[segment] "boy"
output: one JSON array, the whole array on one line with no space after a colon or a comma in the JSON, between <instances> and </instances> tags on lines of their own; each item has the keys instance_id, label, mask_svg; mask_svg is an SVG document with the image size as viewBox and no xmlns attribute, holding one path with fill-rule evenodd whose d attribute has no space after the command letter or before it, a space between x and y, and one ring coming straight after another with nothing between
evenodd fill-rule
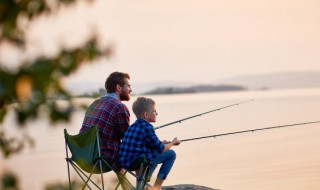
<instances>
[{"instance_id":1,"label":"boy","mask_svg":"<svg viewBox=\"0 0 320 190\"><path fill-rule=\"evenodd\" d=\"M156 122L157 112L156 113L155 103L152 99L143 97L139 97L133 104L132 108L135 115L136 115L137 119L128 129L125 133L120 146L119 157L119 161L121 165L125 168L129 168L132 163L140 156L145 155L148 161L151 166L148 176L150 178L157 165L158 164L162 163L161 167L158 174L154 185L151 190L160 190L163 182L165 180L171 169L175 160L176 156L175 152L172 150L170 150L172 146L181 144L177 138L174 138L171 143L166 141L162 142L160 141L155 133L154 128L150 123L152 122Z\"/></svg>"}]
</instances>

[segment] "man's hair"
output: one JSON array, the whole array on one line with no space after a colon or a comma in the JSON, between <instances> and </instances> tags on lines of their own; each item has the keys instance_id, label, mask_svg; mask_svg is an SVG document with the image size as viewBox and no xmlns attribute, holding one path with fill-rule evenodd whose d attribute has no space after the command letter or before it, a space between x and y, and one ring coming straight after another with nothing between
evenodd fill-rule
<instances>
[{"instance_id":1,"label":"man's hair","mask_svg":"<svg viewBox=\"0 0 320 190\"><path fill-rule=\"evenodd\" d=\"M110 76L106 79L105 84L105 89L106 89L108 93L114 92L116 91L116 87L118 84L122 86L125 85L125 79L130 79L130 78L129 74L120 72L114 72L109 75Z\"/></svg>"},{"instance_id":2,"label":"man's hair","mask_svg":"<svg viewBox=\"0 0 320 190\"><path fill-rule=\"evenodd\" d=\"M149 98L142 97L138 97L136 101L133 103L132 108L133 111L137 118L138 118L142 117L144 113L148 111L151 107L155 105L155 101Z\"/></svg>"}]
</instances>

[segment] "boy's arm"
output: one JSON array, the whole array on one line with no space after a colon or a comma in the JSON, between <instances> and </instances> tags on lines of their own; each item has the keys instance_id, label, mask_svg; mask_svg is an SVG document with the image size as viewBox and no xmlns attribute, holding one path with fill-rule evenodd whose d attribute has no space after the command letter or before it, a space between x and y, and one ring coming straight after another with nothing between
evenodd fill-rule
<instances>
[{"instance_id":1,"label":"boy's arm","mask_svg":"<svg viewBox=\"0 0 320 190\"><path fill-rule=\"evenodd\" d=\"M176 146L180 144L180 140L176 137L170 142L170 140L168 143L164 144L164 148L165 147L163 152L165 152L169 150L169 148L170 150L172 146Z\"/></svg>"},{"instance_id":2,"label":"boy's arm","mask_svg":"<svg viewBox=\"0 0 320 190\"><path fill-rule=\"evenodd\" d=\"M146 144L150 149L155 150L159 153L162 153L165 148L164 144L161 142L155 133L154 129L152 125L149 124L144 127L144 131L143 135L146 142Z\"/></svg>"}]
</instances>

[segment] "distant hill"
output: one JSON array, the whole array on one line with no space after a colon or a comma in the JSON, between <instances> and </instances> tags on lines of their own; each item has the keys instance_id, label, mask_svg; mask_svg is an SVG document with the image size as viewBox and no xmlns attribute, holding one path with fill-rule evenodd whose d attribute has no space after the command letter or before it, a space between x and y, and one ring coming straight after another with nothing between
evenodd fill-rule
<instances>
[{"instance_id":1,"label":"distant hill","mask_svg":"<svg viewBox=\"0 0 320 190\"><path fill-rule=\"evenodd\" d=\"M236 91L245 90L247 89L241 86L231 85L217 85L219 86L211 85L195 85L197 86L185 87L159 87L149 91L148 91L143 94L169 94L188 93L207 92L228 91Z\"/></svg>"},{"instance_id":2,"label":"distant hill","mask_svg":"<svg viewBox=\"0 0 320 190\"><path fill-rule=\"evenodd\" d=\"M226 91L249 90L259 90L289 88L305 88L320 87L320 71L309 72L288 72L267 74L253 75L245 75L222 80L213 82L214 85L193 85L190 87L186 86L185 84L182 86L176 83L175 86L169 87L164 86L160 86L152 90L147 91L143 94L165 94L186 93L203 92Z\"/></svg>"},{"instance_id":3,"label":"distant hill","mask_svg":"<svg viewBox=\"0 0 320 190\"><path fill-rule=\"evenodd\" d=\"M291 88L301 88L320 87L320 71L315 71L313 72L289 72L269 74L255 75L245 75L219 81L216 81L216 83L221 84L231 84L244 86L249 89L268 89Z\"/></svg>"}]
</instances>

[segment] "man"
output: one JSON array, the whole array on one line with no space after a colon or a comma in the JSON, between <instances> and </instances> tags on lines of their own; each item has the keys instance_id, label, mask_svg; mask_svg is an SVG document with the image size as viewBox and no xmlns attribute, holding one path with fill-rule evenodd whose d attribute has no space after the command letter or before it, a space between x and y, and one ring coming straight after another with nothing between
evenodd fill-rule
<instances>
[{"instance_id":1,"label":"man","mask_svg":"<svg viewBox=\"0 0 320 190\"><path fill-rule=\"evenodd\" d=\"M106 158L114 169L120 171L120 167L117 163L118 157L118 151L120 146L121 140L130 123L130 114L128 109L121 101L130 101L131 86L129 82L130 78L129 74L125 73L117 72L112 72L106 80L105 85L108 94L95 100L88 108L86 112L85 116L80 132L81 133L85 131L89 128L93 126L98 126L101 140L102 148L102 156Z\"/></svg>"}]
</instances>

